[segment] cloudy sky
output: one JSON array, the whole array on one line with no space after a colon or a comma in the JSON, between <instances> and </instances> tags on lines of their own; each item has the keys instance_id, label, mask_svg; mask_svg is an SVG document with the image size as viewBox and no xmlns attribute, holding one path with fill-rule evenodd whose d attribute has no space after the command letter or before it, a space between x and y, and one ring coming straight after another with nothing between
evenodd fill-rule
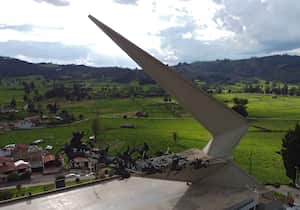
<instances>
[{"instance_id":1,"label":"cloudy sky","mask_svg":"<svg viewBox=\"0 0 300 210\"><path fill-rule=\"evenodd\" d=\"M180 62L192 62L198 60L211 60L227 58L233 59L282 53L300 54L300 0L294 0L145 0L0 0L0 56L10 56L33 62L75 63L97 66L124 66L135 67L134 63L86 17L91 14L166 63L173 64Z\"/></svg>"}]
</instances>

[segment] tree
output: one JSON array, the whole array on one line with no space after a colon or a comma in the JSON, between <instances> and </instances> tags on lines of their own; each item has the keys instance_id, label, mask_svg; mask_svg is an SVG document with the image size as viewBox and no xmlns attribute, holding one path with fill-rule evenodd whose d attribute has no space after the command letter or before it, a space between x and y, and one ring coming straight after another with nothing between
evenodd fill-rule
<instances>
[{"instance_id":1,"label":"tree","mask_svg":"<svg viewBox=\"0 0 300 210\"><path fill-rule=\"evenodd\" d=\"M174 131L172 134L173 140L176 145L177 143L178 137L177 132Z\"/></svg>"},{"instance_id":2,"label":"tree","mask_svg":"<svg viewBox=\"0 0 300 210\"><path fill-rule=\"evenodd\" d=\"M286 84L285 83L281 90L281 94L284 95L288 95L288 85Z\"/></svg>"},{"instance_id":3,"label":"tree","mask_svg":"<svg viewBox=\"0 0 300 210\"><path fill-rule=\"evenodd\" d=\"M11 102L10 103L10 107L15 109L17 107L17 103L15 99L16 98L12 98Z\"/></svg>"},{"instance_id":4,"label":"tree","mask_svg":"<svg viewBox=\"0 0 300 210\"><path fill-rule=\"evenodd\" d=\"M297 95L297 88L295 87L291 87L289 91L289 95L291 95L292 96Z\"/></svg>"},{"instance_id":5,"label":"tree","mask_svg":"<svg viewBox=\"0 0 300 210\"><path fill-rule=\"evenodd\" d=\"M62 110L59 114L59 115L63 120L64 123L70 123L76 120L74 115L71 113L70 113L66 110Z\"/></svg>"},{"instance_id":6,"label":"tree","mask_svg":"<svg viewBox=\"0 0 300 210\"><path fill-rule=\"evenodd\" d=\"M234 98L233 100L234 104L232 108L235 111L241 115L245 117L247 117L248 116L247 107L246 105L248 104L248 100L246 99L238 98Z\"/></svg>"},{"instance_id":7,"label":"tree","mask_svg":"<svg viewBox=\"0 0 300 210\"><path fill-rule=\"evenodd\" d=\"M30 94L31 90L30 85L28 83L24 82L23 81L23 86L25 94Z\"/></svg>"},{"instance_id":8,"label":"tree","mask_svg":"<svg viewBox=\"0 0 300 210\"><path fill-rule=\"evenodd\" d=\"M296 167L300 168L300 155L299 157L300 151L300 125L297 123L294 129L292 130L287 131L285 135L282 140L282 146L281 153L284 164L286 171L286 175L293 180L294 185L295 184L296 178Z\"/></svg>"},{"instance_id":9,"label":"tree","mask_svg":"<svg viewBox=\"0 0 300 210\"><path fill-rule=\"evenodd\" d=\"M221 94L223 92L221 87L219 86L217 86L215 90L215 91L217 94Z\"/></svg>"},{"instance_id":10,"label":"tree","mask_svg":"<svg viewBox=\"0 0 300 210\"><path fill-rule=\"evenodd\" d=\"M83 120L84 119L84 115L82 114L79 115L79 120Z\"/></svg>"},{"instance_id":11,"label":"tree","mask_svg":"<svg viewBox=\"0 0 300 210\"><path fill-rule=\"evenodd\" d=\"M97 114L95 118L94 118L92 122L92 126L91 128L93 133L95 137L95 139L96 141L101 131L101 126L99 114Z\"/></svg>"},{"instance_id":12,"label":"tree","mask_svg":"<svg viewBox=\"0 0 300 210\"><path fill-rule=\"evenodd\" d=\"M232 108L232 109L244 117L247 117L248 115L248 113L246 107L241 105L234 105Z\"/></svg>"},{"instance_id":13,"label":"tree","mask_svg":"<svg viewBox=\"0 0 300 210\"><path fill-rule=\"evenodd\" d=\"M270 86L269 85L265 85L265 86L264 90L265 94L270 94L271 92Z\"/></svg>"},{"instance_id":14,"label":"tree","mask_svg":"<svg viewBox=\"0 0 300 210\"><path fill-rule=\"evenodd\" d=\"M40 96L39 91L38 89L34 89L34 93L37 97L39 94Z\"/></svg>"},{"instance_id":15,"label":"tree","mask_svg":"<svg viewBox=\"0 0 300 210\"><path fill-rule=\"evenodd\" d=\"M29 97L26 93L23 97L23 100L26 104L28 102L29 98Z\"/></svg>"},{"instance_id":16,"label":"tree","mask_svg":"<svg viewBox=\"0 0 300 210\"><path fill-rule=\"evenodd\" d=\"M36 110L34 102L31 100L29 100L27 104L28 108L28 112L34 113L38 111Z\"/></svg>"},{"instance_id":17,"label":"tree","mask_svg":"<svg viewBox=\"0 0 300 210\"><path fill-rule=\"evenodd\" d=\"M170 95L165 95L164 98L164 102L171 102L172 100Z\"/></svg>"},{"instance_id":18,"label":"tree","mask_svg":"<svg viewBox=\"0 0 300 210\"><path fill-rule=\"evenodd\" d=\"M30 83L30 89L32 90L36 89L34 88L36 87L34 82L32 80Z\"/></svg>"},{"instance_id":19,"label":"tree","mask_svg":"<svg viewBox=\"0 0 300 210\"><path fill-rule=\"evenodd\" d=\"M4 190L2 191L0 191L0 201L2 201L10 199L14 196L13 195L12 191Z\"/></svg>"},{"instance_id":20,"label":"tree","mask_svg":"<svg viewBox=\"0 0 300 210\"><path fill-rule=\"evenodd\" d=\"M48 109L50 113L56 114L57 113L59 109L59 106L55 101L54 104L49 104L47 105L47 109Z\"/></svg>"},{"instance_id":21,"label":"tree","mask_svg":"<svg viewBox=\"0 0 300 210\"><path fill-rule=\"evenodd\" d=\"M233 97L233 101L235 105L241 105L246 106L244 105L248 104L248 100L247 99L239 98L235 97L234 99Z\"/></svg>"}]
</instances>

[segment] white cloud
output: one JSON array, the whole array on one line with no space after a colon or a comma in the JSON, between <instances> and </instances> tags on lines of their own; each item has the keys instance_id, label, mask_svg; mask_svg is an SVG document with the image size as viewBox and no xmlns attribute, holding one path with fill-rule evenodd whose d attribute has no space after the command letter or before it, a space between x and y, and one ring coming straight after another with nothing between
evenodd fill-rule
<instances>
[{"instance_id":1,"label":"white cloud","mask_svg":"<svg viewBox=\"0 0 300 210\"><path fill-rule=\"evenodd\" d=\"M162 47L175 53L182 61L207 60L219 58L239 58L289 52L293 54L299 54L300 42L300 29L297 25L300 18L300 2L295 0L289 0L285 1L277 0L247 0L243 1L237 0L215 0L214 2L220 4L212 19L215 24L215 28L212 24L204 30L199 29L197 22L187 22L182 26L177 26L161 31ZM181 35L188 33L193 34L192 39L186 39ZM195 19L195 16L191 16Z\"/></svg>"},{"instance_id":2,"label":"white cloud","mask_svg":"<svg viewBox=\"0 0 300 210\"><path fill-rule=\"evenodd\" d=\"M57 42L46 42L24 41L20 41L12 40L5 42L0 42L0 56L7 56L14 57L27 60L33 62L53 62L61 64L68 64L72 63L79 64L85 64L95 66L126 66L137 67L133 62L129 62L121 56L114 56L98 53L87 47L78 45L67 45Z\"/></svg>"},{"instance_id":3,"label":"white cloud","mask_svg":"<svg viewBox=\"0 0 300 210\"><path fill-rule=\"evenodd\" d=\"M165 62L172 64L181 61L189 61L213 59L228 57L235 58L271 54L275 52L299 52L300 44L300 30L297 23L300 18L300 2L296 0L247 0L243 1L237 0L165 0L161 1L155 0L91 0L87 1L79 0L68 1L64 0L2 0L0 4L0 42L5 43L11 41L26 43L59 43L63 46L76 46L86 53L78 55L73 47L66 47L62 52L68 54L68 58L63 57L69 62L83 62L99 64L96 60L98 55L103 58L106 56L111 65L116 65L119 58L121 64L133 65L129 58L86 17L91 14ZM23 51L19 48L11 48L10 51L15 50L14 55L21 55L25 58L39 60L46 59L45 56L38 56L39 51L33 48L34 54ZM56 57L49 51L47 61L57 61Z\"/></svg>"},{"instance_id":4,"label":"white cloud","mask_svg":"<svg viewBox=\"0 0 300 210\"><path fill-rule=\"evenodd\" d=\"M222 3L224 7L216 13L215 19L219 19L223 28L236 34L237 39L245 39L257 43L259 48L253 50L258 50L267 53L277 50L292 50L300 47L300 30L299 26L300 12L300 2L296 0L287 0L283 1L279 0L246 0L242 3L237 0L223 0Z\"/></svg>"},{"instance_id":5,"label":"white cloud","mask_svg":"<svg viewBox=\"0 0 300 210\"><path fill-rule=\"evenodd\" d=\"M122 4L131 4L136 5L139 0L113 0L116 2Z\"/></svg>"},{"instance_id":6,"label":"white cloud","mask_svg":"<svg viewBox=\"0 0 300 210\"><path fill-rule=\"evenodd\" d=\"M65 0L33 0L40 3L43 2L44 2L57 6L68 6L70 4L69 1Z\"/></svg>"}]
</instances>

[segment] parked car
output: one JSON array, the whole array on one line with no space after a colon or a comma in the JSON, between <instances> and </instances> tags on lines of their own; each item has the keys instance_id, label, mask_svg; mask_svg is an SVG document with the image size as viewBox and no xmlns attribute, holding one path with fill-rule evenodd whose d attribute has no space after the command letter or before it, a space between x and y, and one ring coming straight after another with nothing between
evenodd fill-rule
<instances>
[{"instance_id":1,"label":"parked car","mask_svg":"<svg viewBox=\"0 0 300 210\"><path fill-rule=\"evenodd\" d=\"M34 141L30 144L34 145L37 145L43 143L45 141L43 139L39 139Z\"/></svg>"},{"instance_id":2,"label":"parked car","mask_svg":"<svg viewBox=\"0 0 300 210\"><path fill-rule=\"evenodd\" d=\"M93 172L91 172L85 175L86 177L95 176L95 173Z\"/></svg>"},{"instance_id":3,"label":"parked car","mask_svg":"<svg viewBox=\"0 0 300 210\"><path fill-rule=\"evenodd\" d=\"M66 173L65 178L80 178L80 174L72 173L68 174L67 175Z\"/></svg>"},{"instance_id":4,"label":"parked car","mask_svg":"<svg viewBox=\"0 0 300 210\"><path fill-rule=\"evenodd\" d=\"M52 150L53 148L53 146L49 145L48 145L44 148L47 150Z\"/></svg>"}]
</instances>

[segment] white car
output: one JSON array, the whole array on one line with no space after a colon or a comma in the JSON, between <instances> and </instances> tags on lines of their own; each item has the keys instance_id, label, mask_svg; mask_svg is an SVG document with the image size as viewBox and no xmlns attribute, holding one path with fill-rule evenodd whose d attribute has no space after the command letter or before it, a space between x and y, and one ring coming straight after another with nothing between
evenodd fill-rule
<instances>
[{"instance_id":1,"label":"white car","mask_svg":"<svg viewBox=\"0 0 300 210\"><path fill-rule=\"evenodd\" d=\"M71 174L67 174L66 173L65 178L80 178L80 174L70 173Z\"/></svg>"},{"instance_id":2,"label":"white car","mask_svg":"<svg viewBox=\"0 0 300 210\"><path fill-rule=\"evenodd\" d=\"M87 177L91 176L95 176L95 173L93 172L91 172L85 175Z\"/></svg>"},{"instance_id":3,"label":"white car","mask_svg":"<svg viewBox=\"0 0 300 210\"><path fill-rule=\"evenodd\" d=\"M44 141L43 139L39 139L34 141L31 143L35 145L45 142Z\"/></svg>"},{"instance_id":4,"label":"white car","mask_svg":"<svg viewBox=\"0 0 300 210\"><path fill-rule=\"evenodd\" d=\"M44 148L47 150L52 150L53 148L53 146L49 145L48 145Z\"/></svg>"},{"instance_id":5,"label":"white car","mask_svg":"<svg viewBox=\"0 0 300 210\"><path fill-rule=\"evenodd\" d=\"M90 136L89 139L91 141L95 141L95 136Z\"/></svg>"}]
</instances>

